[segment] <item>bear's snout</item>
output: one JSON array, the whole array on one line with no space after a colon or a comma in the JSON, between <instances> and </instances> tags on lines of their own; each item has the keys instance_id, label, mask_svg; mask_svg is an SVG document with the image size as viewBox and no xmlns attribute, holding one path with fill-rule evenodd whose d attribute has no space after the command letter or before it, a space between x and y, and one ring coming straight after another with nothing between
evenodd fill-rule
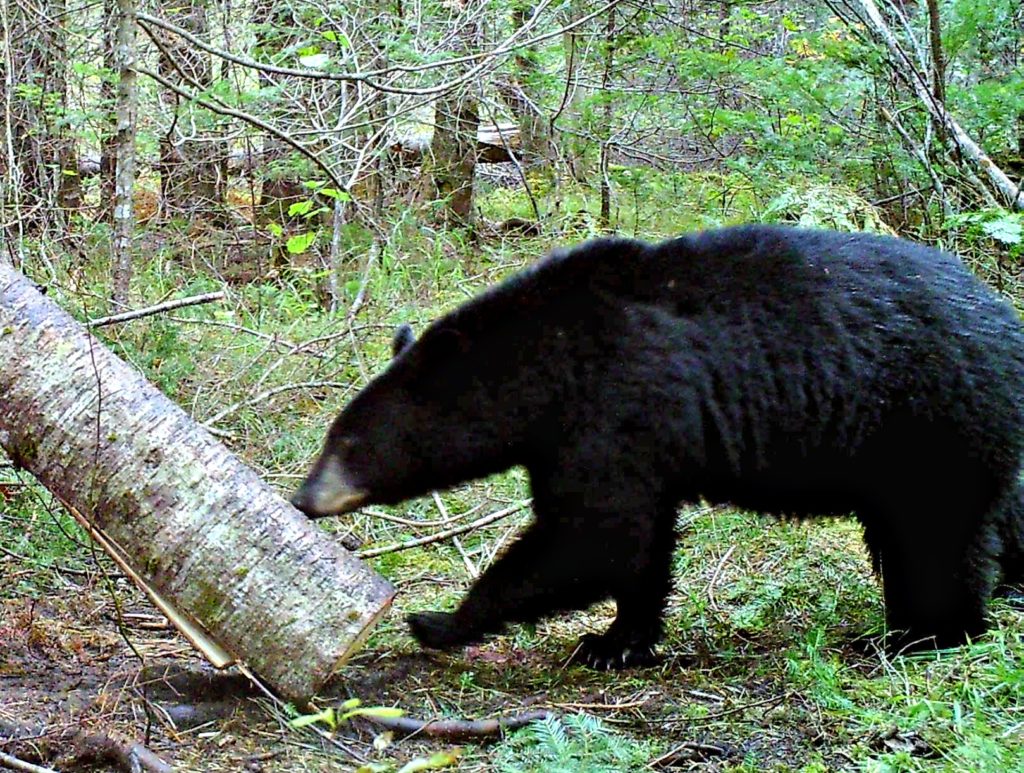
<instances>
[{"instance_id":1,"label":"bear's snout","mask_svg":"<svg viewBox=\"0 0 1024 773\"><path fill-rule=\"evenodd\" d=\"M312 470L291 498L291 504L310 518L325 517L355 510L367 500L369 493L352 484L339 460L332 454L324 454L317 461Z\"/></svg>"}]
</instances>

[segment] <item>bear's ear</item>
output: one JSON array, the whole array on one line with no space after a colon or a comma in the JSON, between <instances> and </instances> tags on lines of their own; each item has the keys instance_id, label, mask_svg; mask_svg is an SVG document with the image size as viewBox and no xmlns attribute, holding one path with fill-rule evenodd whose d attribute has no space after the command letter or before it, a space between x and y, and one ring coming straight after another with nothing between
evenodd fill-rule
<instances>
[{"instance_id":1,"label":"bear's ear","mask_svg":"<svg viewBox=\"0 0 1024 773\"><path fill-rule=\"evenodd\" d=\"M415 341L415 336L410 325L406 324L402 324L396 328L392 341L392 357L396 357L410 347Z\"/></svg>"},{"instance_id":2,"label":"bear's ear","mask_svg":"<svg viewBox=\"0 0 1024 773\"><path fill-rule=\"evenodd\" d=\"M470 348L470 339L466 334L459 330L452 328L444 328L431 332L423 337L421 341L425 357L439 360L445 358L466 354Z\"/></svg>"},{"instance_id":3,"label":"bear's ear","mask_svg":"<svg viewBox=\"0 0 1024 773\"><path fill-rule=\"evenodd\" d=\"M473 373L473 367L466 356L471 348L471 342L468 336L461 331L450 328L428 330L418 341L414 374L410 378L419 393L433 400L448 401L455 399L465 391L466 385Z\"/></svg>"}]
</instances>

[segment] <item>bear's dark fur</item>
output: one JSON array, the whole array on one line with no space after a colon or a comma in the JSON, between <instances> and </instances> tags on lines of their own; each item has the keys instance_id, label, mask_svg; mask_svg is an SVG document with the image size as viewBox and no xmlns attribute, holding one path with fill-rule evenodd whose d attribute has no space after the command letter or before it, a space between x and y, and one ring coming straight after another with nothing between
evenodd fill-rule
<instances>
[{"instance_id":1,"label":"bear's dark fur","mask_svg":"<svg viewBox=\"0 0 1024 773\"><path fill-rule=\"evenodd\" d=\"M335 419L321 455L293 502L312 517L336 513L369 502L392 503L519 465L528 469L536 521L478 580L455 612L411 615L412 632L425 646L447 648L476 641L513 621L528 621L610 597L617 602L617 617L605 634L585 637L580 657L598 668L650 660L669 588L676 508L682 501L706 500L784 516L856 514L883 584L887 618L896 645L952 646L985 630L985 604L1000 576L1010 583L1023 580L1024 509L1017 481L1024 445L1024 331L1014 311L948 254L892 238L751 225L691 235L656 245L608 238L556 253L434 322L415 343L407 330L396 335L394 361Z\"/></svg>"}]
</instances>

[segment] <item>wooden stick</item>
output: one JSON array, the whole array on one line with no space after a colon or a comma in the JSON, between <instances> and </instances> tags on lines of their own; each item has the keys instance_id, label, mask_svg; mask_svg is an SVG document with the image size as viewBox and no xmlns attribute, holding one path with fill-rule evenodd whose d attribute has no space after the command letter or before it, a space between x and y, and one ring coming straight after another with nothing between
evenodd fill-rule
<instances>
[{"instance_id":1,"label":"wooden stick","mask_svg":"<svg viewBox=\"0 0 1024 773\"><path fill-rule=\"evenodd\" d=\"M0 767L8 768L12 770L21 771L25 773L57 773L59 772L51 768L39 766L24 761L0 751Z\"/></svg>"},{"instance_id":2,"label":"wooden stick","mask_svg":"<svg viewBox=\"0 0 1024 773\"><path fill-rule=\"evenodd\" d=\"M212 302L223 299L227 293L221 291L173 300L136 310L90 320L87 324L89 328L94 328L129 321L184 307Z\"/></svg>"},{"instance_id":3,"label":"wooden stick","mask_svg":"<svg viewBox=\"0 0 1024 773\"><path fill-rule=\"evenodd\" d=\"M544 709L514 716L482 720L436 719L422 720L404 716L396 717L382 717L369 714L360 718L403 736L422 735L432 738L455 741L490 740L500 738L506 732L519 729L535 721L548 718L552 714Z\"/></svg>"},{"instance_id":4,"label":"wooden stick","mask_svg":"<svg viewBox=\"0 0 1024 773\"><path fill-rule=\"evenodd\" d=\"M89 734L81 731L75 738L75 762L110 762L127 773L142 771L149 773L172 773L172 767L143 744L130 741L123 742L104 734Z\"/></svg>"},{"instance_id":5,"label":"wooden stick","mask_svg":"<svg viewBox=\"0 0 1024 773\"><path fill-rule=\"evenodd\" d=\"M533 501L528 499L504 509L480 518L472 522L424 537L415 539L402 543L396 543L378 548L358 552L359 558L369 558L400 551L444 540L489 524L513 514L527 507Z\"/></svg>"}]
</instances>

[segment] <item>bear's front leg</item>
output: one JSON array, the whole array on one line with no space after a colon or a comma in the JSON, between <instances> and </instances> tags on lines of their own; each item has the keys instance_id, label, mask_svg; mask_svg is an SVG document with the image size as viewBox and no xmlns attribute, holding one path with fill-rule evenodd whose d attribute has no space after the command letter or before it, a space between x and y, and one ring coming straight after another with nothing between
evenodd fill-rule
<instances>
[{"instance_id":1,"label":"bear's front leg","mask_svg":"<svg viewBox=\"0 0 1024 773\"><path fill-rule=\"evenodd\" d=\"M610 595L610 589L601 572L594 572L593 558L581 562L576 556L586 555L590 546L582 543L572 532L557 525L545 526L535 523L476 581L455 613L425 612L410 614L407 620L414 638L425 647L444 650L478 642L488 634L500 632L508 622L532 622L559 610L579 609Z\"/></svg>"},{"instance_id":2,"label":"bear's front leg","mask_svg":"<svg viewBox=\"0 0 1024 773\"><path fill-rule=\"evenodd\" d=\"M575 660L598 670L606 670L650 666L658 661L655 647L662 637L662 617L666 601L671 588L671 561L676 537L671 529L658 529L661 523L652 530L660 533L648 539L637 539L629 546L628 553L616 565L625 569L617 571L612 593L617 605L617 616L604 634L588 634L582 637L574 655ZM635 538L642 529L634 529L630 531Z\"/></svg>"}]
</instances>

